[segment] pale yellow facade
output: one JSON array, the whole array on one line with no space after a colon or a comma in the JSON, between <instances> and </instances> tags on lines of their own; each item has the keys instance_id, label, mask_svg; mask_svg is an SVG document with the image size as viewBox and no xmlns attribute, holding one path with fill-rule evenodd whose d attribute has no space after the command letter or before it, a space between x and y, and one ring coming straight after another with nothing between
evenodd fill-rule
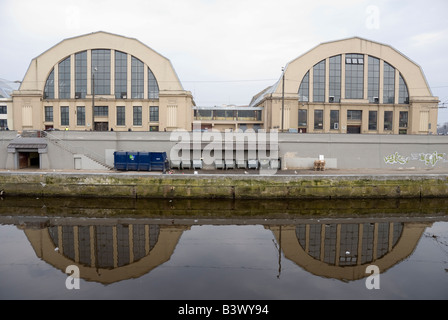
<instances>
[{"instance_id":1,"label":"pale yellow facade","mask_svg":"<svg viewBox=\"0 0 448 320\"><path fill-rule=\"evenodd\" d=\"M180 129L191 130L194 102L191 92L184 90L178 77L170 61L138 40L104 32L96 32L64 40L32 60L19 89L13 92L12 120L14 130L37 130L52 129L66 130L165 131ZM95 88L102 87L95 92L92 88L95 82ZM98 67L93 63L94 59L98 63ZM117 83L121 86L117 93ZM95 105L95 115L91 110ZM119 56L122 62L117 62Z\"/></svg>"},{"instance_id":2,"label":"pale yellow facade","mask_svg":"<svg viewBox=\"0 0 448 320\"><path fill-rule=\"evenodd\" d=\"M306 133L358 133L381 134L437 134L438 97L433 96L421 68L407 57L390 46L360 38L355 37L321 44L287 64L278 82L254 96L249 106L264 108L263 119L264 129L269 130L273 129ZM355 98L347 96L352 94L352 88L358 88L358 96ZM304 81L303 89L301 97L299 92ZM387 94L391 100L384 101ZM334 92L339 95L334 99ZM354 81L351 77L357 77Z\"/></svg>"}]
</instances>

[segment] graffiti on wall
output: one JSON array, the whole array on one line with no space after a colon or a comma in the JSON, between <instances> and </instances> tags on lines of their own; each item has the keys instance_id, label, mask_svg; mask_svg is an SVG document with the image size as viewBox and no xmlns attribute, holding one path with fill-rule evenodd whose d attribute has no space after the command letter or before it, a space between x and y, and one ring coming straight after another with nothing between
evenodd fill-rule
<instances>
[{"instance_id":1,"label":"graffiti on wall","mask_svg":"<svg viewBox=\"0 0 448 320\"><path fill-rule=\"evenodd\" d=\"M436 151L432 153L414 153L409 156L405 156L401 155L397 152L391 155L385 156L384 160L386 164L401 164L403 165L408 163L411 161L419 161L424 162L425 166L430 166L434 167L439 161L445 161L446 153L439 153Z\"/></svg>"}]
</instances>

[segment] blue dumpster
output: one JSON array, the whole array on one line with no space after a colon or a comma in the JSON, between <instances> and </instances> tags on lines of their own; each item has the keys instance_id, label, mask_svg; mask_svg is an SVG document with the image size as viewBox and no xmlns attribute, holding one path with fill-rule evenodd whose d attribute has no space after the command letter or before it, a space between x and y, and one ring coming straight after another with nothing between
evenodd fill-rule
<instances>
[{"instance_id":1,"label":"blue dumpster","mask_svg":"<svg viewBox=\"0 0 448 320\"><path fill-rule=\"evenodd\" d=\"M168 161L166 152L151 152L151 170L156 170L165 172L169 167L169 163Z\"/></svg>"},{"instance_id":2,"label":"blue dumpster","mask_svg":"<svg viewBox=\"0 0 448 320\"><path fill-rule=\"evenodd\" d=\"M114 153L114 166L116 170L126 170L127 168L127 152L117 151L115 152Z\"/></svg>"},{"instance_id":3,"label":"blue dumpster","mask_svg":"<svg viewBox=\"0 0 448 320\"><path fill-rule=\"evenodd\" d=\"M151 153L149 152L139 152L138 155L138 171L151 171Z\"/></svg>"},{"instance_id":4,"label":"blue dumpster","mask_svg":"<svg viewBox=\"0 0 448 320\"><path fill-rule=\"evenodd\" d=\"M114 154L114 166L116 170L133 171L148 171L157 170L165 172L169 167L169 162L167 158L166 152L131 152L116 151Z\"/></svg>"},{"instance_id":5,"label":"blue dumpster","mask_svg":"<svg viewBox=\"0 0 448 320\"><path fill-rule=\"evenodd\" d=\"M126 170L131 171L136 171L138 170L139 162L139 152L127 152L127 163Z\"/></svg>"}]
</instances>

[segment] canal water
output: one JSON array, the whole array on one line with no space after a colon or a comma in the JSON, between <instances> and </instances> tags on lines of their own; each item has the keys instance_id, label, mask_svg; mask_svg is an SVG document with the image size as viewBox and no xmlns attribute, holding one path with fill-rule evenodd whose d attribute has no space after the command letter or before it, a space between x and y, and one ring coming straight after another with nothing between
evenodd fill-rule
<instances>
[{"instance_id":1,"label":"canal water","mask_svg":"<svg viewBox=\"0 0 448 320\"><path fill-rule=\"evenodd\" d=\"M4 197L0 202L0 300L74 300L78 299L187 300L259 301L278 300L371 300L379 299L418 300L424 299L443 300L448 299L448 199L340 200L237 201L225 200L199 200L87 199L76 198L52 199Z\"/></svg>"}]
</instances>

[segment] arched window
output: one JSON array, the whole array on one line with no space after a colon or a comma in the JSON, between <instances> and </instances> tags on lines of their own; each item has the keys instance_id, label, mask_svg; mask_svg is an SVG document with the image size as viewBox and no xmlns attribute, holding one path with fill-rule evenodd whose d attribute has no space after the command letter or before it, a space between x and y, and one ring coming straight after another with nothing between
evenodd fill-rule
<instances>
[{"instance_id":1,"label":"arched window","mask_svg":"<svg viewBox=\"0 0 448 320\"><path fill-rule=\"evenodd\" d=\"M409 104L409 95L407 86L400 72L399 79L399 104Z\"/></svg>"},{"instance_id":2,"label":"arched window","mask_svg":"<svg viewBox=\"0 0 448 320\"><path fill-rule=\"evenodd\" d=\"M54 87L54 69L52 69L46 81L44 91L44 99L54 99L54 92L55 94Z\"/></svg>"},{"instance_id":3,"label":"arched window","mask_svg":"<svg viewBox=\"0 0 448 320\"><path fill-rule=\"evenodd\" d=\"M157 81L155 77L150 68L148 68L148 99L158 99L159 97L159 89Z\"/></svg>"},{"instance_id":4,"label":"arched window","mask_svg":"<svg viewBox=\"0 0 448 320\"><path fill-rule=\"evenodd\" d=\"M143 99L144 97L144 66L143 62L138 59L134 57L132 57L131 62L132 67L131 70L132 70L131 75L131 97L134 99Z\"/></svg>"},{"instance_id":5,"label":"arched window","mask_svg":"<svg viewBox=\"0 0 448 320\"><path fill-rule=\"evenodd\" d=\"M298 91L299 97L299 101L302 102L308 102L309 100L309 72L307 72L303 78L299 88L299 93Z\"/></svg>"},{"instance_id":6,"label":"arched window","mask_svg":"<svg viewBox=\"0 0 448 320\"><path fill-rule=\"evenodd\" d=\"M384 62L384 76L383 97L383 103L388 104L393 104L395 101L395 68L386 62Z\"/></svg>"}]
</instances>

